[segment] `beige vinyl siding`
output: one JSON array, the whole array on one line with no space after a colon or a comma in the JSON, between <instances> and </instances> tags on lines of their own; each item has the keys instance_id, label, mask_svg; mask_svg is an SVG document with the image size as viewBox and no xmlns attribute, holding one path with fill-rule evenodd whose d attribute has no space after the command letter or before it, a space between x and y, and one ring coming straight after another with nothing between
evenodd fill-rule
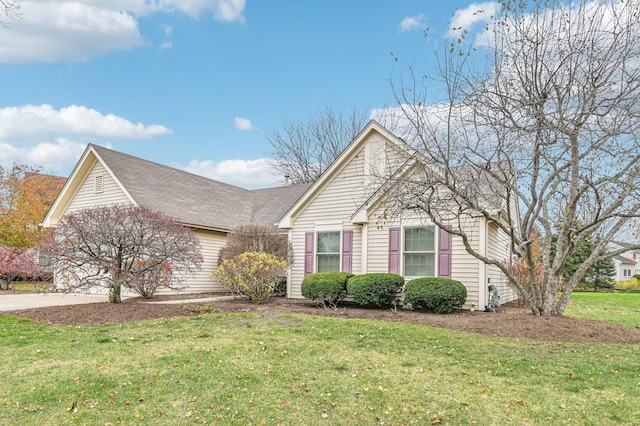
<instances>
[{"instance_id":1,"label":"beige vinyl siding","mask_svg":"<svg viewBox=\"0 0 640 426\"><path fill-rule=\"evenodd\" d=\"M304 268L305 260L304 256L305 250L305 236L306 232L314 232L314 227L312 224L305 228L297 229L292 232L292 245L295 256L295 260L290 272L290 287L288 293L288 297L293 298L302 298L301 289L301 283L304 277ZM362 226L345 223L336 225L336 230L345 231L353 231L352 250L352 273L357 274L362 274L361 267L362 255ZM316 259L314 259L314 268L317 268Z\"/></svg>"},{"instance_id":2,"label":"beige vinyl siding","mask_svg":"<svg viewBox=\"0 0 640 426\"><path fill-rule=\"evenodd\" d=\"M181 284L187 286L180 292L189 293L216 292L225 292L226 290L212 276L213 272L217 269L219 251L226 243L226 233L194 229L193 231L200 242L203 261L200 271L188 277ZM162 290L159 294L173 293L173 290Z\"/></svg>"},{"instance_id":3,"label":"beige vinyl siding","mask_svg":"<svg viewBox=\"0 0 640 426\"><path fill-rule=\"evenodd\" d=\"M308 227L294 230L291 234L291 241L293 250L295 257L294 263L290 270L289 280L288 297L293 298L302 298L301 287L301 283L304 277L305 251L305 232L311 232L311 228Z\"/></svg>"},{"instance_id":4,"label":"beige vinyl siding","mask_svg":"<svg viewBox=\"0 0 640 426\"><path fill-rule=\"evenodd\" d=\"M509 240L508 235L495 224L491 223L488 226L487 253L487 257L500 261L505 261L510 257ZM503 272L498 267L491 265L487 265L487 277L491 279L491 284L495 285L499 293L501 304L517 299L517 292L508 285L507 279Z\"/></svg>"},{"instance_id":5,"label":"beige vinyl siding","mask_svg":"<svg viewBox=\"0 0 640 426\"><path fill-rule=\"evenodd\" d=\"M468 254L460 237L452 236L451 265L451 278L463 283L467 289L467 300L464 308L471 308L471 304L475 305L476 309L480 306L484 307L484 302L479 303L479 281L481 262L472 256ZM406 222L397 221L382 224L377 221L384 209L383 204L370 214L368 232L368 254L367 261L369 273L388 272L389 228L407 226ZM469 236L471 245L476 250L480 250L480 221L476 218L470 218L462 225Z\"/></svg>"},{"instance_id":6,"label":"beige vinyl siding","mask_svg":"<svg viewBox=\"0 0 640 426\"><path fill-rule=\"evenodd\" d=\"M76 192L65 212L65 214L80 210L85 208L94 206L124 203L131 203L131 201L111 176L100 162L96 162L89 173ZM99 193L94 193L94 182L96 176L103 176L103 191Z\"/></svg>"},{"instance_id":7,"label":"beige vinyl siding","mask_svg":"<svg viewBox=\"0 0 640 426\"><path fill-rule=\"evenodd\" d=\"M326 184L295 218L291 238L296 260L290 272L290 280L289 297L302 298L300 287L304 274L304 244L306 232L315 232L316 225L331 224L336 225L336 230L345 231L349 230L353 231L352 264L352 273L359 274L376 271L371 269L371 263L368 271L361 271L362 259L362 226L351 223L351 217L366 201L377 188L375 181L381 177L374 175L382 170L379 164L375 167L367 156L385 149L384 162L386 169L393 168L404 161L399 155L398 150L390 143L378 134L373 134L363 141L362 146L342 168ZM369 241L369 250L379 244ZM388 268L385 260L383 273ZM375 224L369 226L369 237L372 228ZM384 241L384 247L388 246L388 241ZM369 143L374 147L367 150ZM314 258L314 268L317 266Z\"/></svg>"},{"instance_id":8,"label":"beige vinyl siding","mask_svg":"<svg viewBox=\"0 0 640 426\"><path fill-rule=\"evenodd\" d=\"M95 162L91 170L74 195L65 213L69 213L93 206L126 203L131 203L127 196L100 162ZM219 249L226 243L226 234L218 232L199 230L193 230L200 242L203 259L202 270L187 278L182 284L187 286L181 291L190 293L220 291L225 291L216 281L212 280L211 275L217 267ZM103 191L98 193L94 191L95 176L102 176ZM158 292L158 294L174 293L165 289ZM105 289L97 288L93 291L104 293ZM133 295L128 292L122 294Z\"/></svg>"},{"instance_id":9,"label":"beige vinyl siding","mask_svg":"<svg viewBox=\"0 0 640 426\"><path fill-rule=\"evenodd\" d=\"M396 224L394 225L389 224L384 226L376 226L376 216L370 220L367 238L368 243L367 264L367 273L387 273L389 264L389 228L395 226L400 226Z\"/></svg>"},{"instance_id":10,"label":"beige vinyl siding","mask_svg":"<svg viewBox=\"0 0 640 426\"><path fill-rule=\"evenodd\" d=\"M470 309L472 304L477 308L484 307L485 302L479 300L480 296L479 292L480 284L480 268L484 267L480 261L468 253L461 238L453 235L452 245L451 279L459 281L463 283L467 289L467 299L465 305L465 309ZM469 236L471 247L476 250L479 250L480 238L480 224L477 218L472 221L467 221L465 230Z\"/></svg>"},{"instance_id":11,"label":"beige vinyl siding","mask_svg":"<svg viewBox=\"0 0 640 426\"><path fill-rule=\"evenodd\" d=\"M290 272L290 279L289 298L302 298L300 286L304 275L305 232L315 232L316 225L335 224L335 230L344 231L353 230L352 265L352 272L357 274L361 273L360 269L361 261L361 226L352 224L350 220L351 215L364 203L366 195L364 191L364 147L347 163L303 209L295 219L291 238L295 257L295 261ZM318 267L314 258L314 268Z\"/></svg>"},{"instance_id":12,"label":"beige vinyl siding","mask_svg":"<svg viewBox=\"0 0 640 426\"><path fill-rule=\"evenodd\" d=\"M179 285L184 286L179 292L186 293L218 292L227 292L217 281L212 279L211 275L217 268L219 251L226 243L226 234L218 232L199 230L193 230L201 245L201 253L203 258L202 269L195 274L189 276ZM54 282L57 288L64 289L68 283L64 276L58 273L54 278ZM108 288L95 286L84 291L94 294L108 294ZM176 290L166 289L159 289L156 294L175 294ZM138 296L134 292L123 289L122 294L125 297Z\"/></svg>"}]
</instances>

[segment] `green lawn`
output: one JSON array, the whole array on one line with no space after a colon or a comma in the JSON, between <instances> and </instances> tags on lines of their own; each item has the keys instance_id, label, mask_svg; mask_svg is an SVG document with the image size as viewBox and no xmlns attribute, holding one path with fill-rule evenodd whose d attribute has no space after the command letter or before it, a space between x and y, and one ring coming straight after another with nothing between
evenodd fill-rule
<instances>
[{"instance_id":1,"label":"green lawn","mask_svg":"<svg viewBox=\"0 0 640 426\"><path fill-rule=\"evenodd\" d=\"M572 294L571 300L566 312L566 316L578 317L592 319L601 320L636 327L640 327L640 293L598 293L580 292Z\"/></svg>"},{"instance_id":2,"label":"green lawn","mask_svg":"<svg viewBox=\"0 0 640 426\"><path fill-rule=\"evenodd\" d=\"M0 345L4 359L0 369L0 424L16 425L73 424L236 424L241 425L416 424L481 424L579 424L636 424L640 416L640 345L563 344L492 338L416 325L369 320L315 317L291 314L268 320L257 313L236 313L101 326L58 327L38 324L27 320L0 316ZM78 412L70 410L75 400Z\"/></svg>"}]
</instances>

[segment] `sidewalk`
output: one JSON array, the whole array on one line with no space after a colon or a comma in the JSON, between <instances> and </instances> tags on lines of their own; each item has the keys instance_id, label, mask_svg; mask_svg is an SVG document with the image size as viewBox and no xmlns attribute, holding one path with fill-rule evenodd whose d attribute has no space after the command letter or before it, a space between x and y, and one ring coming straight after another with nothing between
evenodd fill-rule
<instances>
[{"instance_id":1,"label":"sidewalk","mask_svg":"<svg viewBox=\"0 0 640 426\"><path fill-rule=\"evenodd\" d=\"M96 303L102 303L107 302L107 295L103 294L60 293L36 293L14 294L2 294L0 291L0 312L56 306ZM185 294L185 299L178 298L169 300L141 302L141 303L160 304L208 303L223 300L232 300L237 296L220 296L204 298L186 298L190 295ZM123 296L123 300L127 298Z\"/></svg>"},{"instance_id":2,"label":"sidewalk","mask_svg":"<svg viewBox=\"0 0 640 426\"><path fill-rule=\"evenodd\" d=\"M79 304L98 303L106 301L106 295L67 293L37 293L15 294L4 294L0 293L0 312L37 308L52 306L58 306Z\"/></svg>"}]
</instances>

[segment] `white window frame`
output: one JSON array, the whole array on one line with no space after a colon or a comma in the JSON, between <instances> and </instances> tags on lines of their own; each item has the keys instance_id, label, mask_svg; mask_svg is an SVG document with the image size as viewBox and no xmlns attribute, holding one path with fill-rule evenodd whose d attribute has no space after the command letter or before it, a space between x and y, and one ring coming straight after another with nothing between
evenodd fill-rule
<instances>
[{"instance_id":1,"label":"white window frame","mask_svg":"<svg viewBox=\"0 0 640 426\"><path fill-rule=\"evenodd\" d=\"M315 235L315 272L342 272L342 231L338 229L332 228L334 229L328 229L316 230ZM333 234L338 233L338 252L320 252L319 247L320 234L329 234L331 233ZM337 254L338 258L338 267L337 271L332 270L330 271L320 271L320 256L332 256Z\"/></svg>"},{"instance_id":2,"label":"white window frame","mask_svg":"<svg viewBox=\"0 0 640 426\"><path fill-rule=\"evenodd\" d=\"M437 228L435 225L428 223L418 223L414 224L402 225L401 244L401 271L404 277L408 279L426 277L438 277L438 263L437 259L438 243L438 235ZM433 232L433 251L411 251L407 252L406 247L406 231L409 229L416 229L419 228L431 228ZM406 262L405 255L414 253L418 254L423 253L426 255L433 254L433 275L408 275L406 269Z\"/></svg>"}]
</instances>

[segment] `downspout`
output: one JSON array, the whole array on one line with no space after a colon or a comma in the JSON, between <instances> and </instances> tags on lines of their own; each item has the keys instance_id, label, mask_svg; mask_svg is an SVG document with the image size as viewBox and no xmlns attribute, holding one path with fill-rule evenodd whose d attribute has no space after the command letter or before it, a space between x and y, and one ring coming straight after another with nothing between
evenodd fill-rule
<instances>
[{"instance_id":1,"label":"downspout","mask_svg":"<svg viewBox=\"0 0 640 426\"><path fill-rule=\"evenodd\" d=\"M293 265L289 265L287 269L287 275L286 294L286 298L291 298L292 278L292 269ZM292 243L292 229L290 228L287 232L288 240L288 242L293 248Z\"/></svg>"},{"instance_id":2,"label":"downspout","mask_svg":"<svg viewBox=\"0 0 640 426\"><path fill-rule=\"evenodd\" d=\"M360 274L368 274L368 224L364 222L361 226L361 255Z\"/></svg>"},{"instance_id":3,"label":"downspout","mask_svg":"<svg viewBox=\"0 0 640 426\"><path fill-rule=\"evenodd\" d=\"M478 259L479 264L478 293L478 309L482 310L489 306L488 305L487 286L488 286L487 265ZM479 227L479 249L482 256L486 257L487 251L488 221L484 218L479 218L482 222Z\"/></svg>"}]
</instances>

